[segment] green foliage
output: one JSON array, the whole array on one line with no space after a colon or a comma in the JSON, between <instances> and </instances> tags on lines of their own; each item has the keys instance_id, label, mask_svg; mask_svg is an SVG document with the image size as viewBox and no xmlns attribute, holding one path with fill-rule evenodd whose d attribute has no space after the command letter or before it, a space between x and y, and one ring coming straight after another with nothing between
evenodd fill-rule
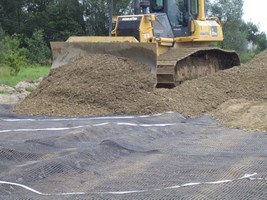
<instances>
[{"instance_id":1,"label":"green foliage","mask_svg":"<svg viewBox=\"0 0 267 200\"><path fill-rule=\"evenodd\" d=\"M32 87L27 87L24 89L28 92L32 93L35 89Z\"/></svg>"},{"instance_id":2,"label":"green foliage","mask_svg":"<svg viewBox=\"0 0 267 200\"><path fill-rule=\"evenodd\" d=\"M266 39L266 33L262 32L260 32L258 26L252 23L253 22L247 22L249 23L244 23L242 26L243 31L248 33L247 37L248 41L252 43L254 47L255 45L256 47L256 51L257 53L266 49L267 48Z\"/></svg>"},{"instance_id":3,"label":"green foliage","mask_svg":"<svg viewBox=\"0 0 267 200\"><path fill-rule=\"evenodd\" d=\"M10 35L17 33L22 33L30 38L35 30L44 30L44 38L47 44L51 41L65 41L69 36L76 35L108 35L108 0L55 0L0 0L0 21L3 25L4 30ZM113 0L114 15L119 15L132 13L133 7L133 0Z\"/></svg>"},{"instance_id":4,"label":"green foliage","mask_svg":"<svg viewBox=\"0 0 267 200\"><path fill-rule=\"evenodd\" d=\"M242 63L245 63L249 61L254 58L255 54L255 52L253 51L248 51L248 52L241 54L240 57Z\"/></svg>"},{"instance_id":5,"label":"green foliage","mask_svg":"<svg viewBox=\"0 0 267 200\"><path fill-rule=\"evenodd\" d=\"M10 52L5 58L4 63L8 65L10 68L10 73L12 76L16 76L19 73L20 69L20 64L21 64L19 59L19 55L18 54L14 52Z\"/></svg>"},{"instance_id":6,"label":"green foliage","mask_svg":"<svg viewBox=\"0 0 267 200\"><path fill-rule=\"evenodd\" d=\"M81 3L77 0L59 0L57 1L52 1L48 3L45 7L45 9L38 12L33 12L29 14L29 21L37 27L45 30L45 38L49 41L59 41L66 40L69 36L74 35L85 35L85 23L83 17L84 12Z\"/></svg>"},{"instance_id":7,"label":"green foliage","mask_svg":"<svg viewBox=\"0 0 267 200\"><path fill-rule=\"evenodd\" d=\"M12 35L16 33L21 33L23 29L23 25L24 17L25 13L23 12L25 0L1 0L0 3L0 23L1 23L4 30L8 32L9 35Z\"/></svg>"},{"instance_id":8,"label":"green foliage","mask_svg":"<svg viewBox=\"0 0 267 200\"><path fill-rule=\"evenodd\" d=\"M4 84L9 86L11 87L15 87L19 82L27 80L36 80L40 78L41 77L46 76L49 74L50 70L50 66L39 66L33 65L35 66L28 66L26 67L22 66L18 75L16 76L12 76L10 75L10 71L8 67L1 67L0 70L0 84Z\"/></svg>"},{"instance_id":9,"label":"green foliage","mask_svg":"<svg viewBox=\"0 0 267 200\"><path fill-rule=\"evenodd\" d=\"M3 43L7 50L4 56L3 63L4 64L10 67L10 75L15 76L17 76L20 70L20 66L23 65L25 65L27 62L26 56L27 50L24 48L20 48L20 41L16 36L10 37L8 36L4 38Z\"/></svg>"},{"instance_id":10,"label":"green foliage","mask_svg":"<svg viewBox=\"0 0 267 200\"><path fill-rule=\"evenodd\" d=\"M5 33L2 28L1 23L0 26L0 41L4 39L5 37Z\"/></svg>"},{"instance_id":11,"label":"green foliage","mask_svg":"<svg viewBox=\"0 0 267 200\"><path fill-rule=\"evenodd\" d=\"M267 49L267 45L266 34L263 32L258 35L257 46L256 51L259 52L263 51Z\"/></svg>"},{"instance_id":12,"label":"green foliage","mask_svg":"<svg viewBox=\"0 0 267 200\"><path fill-rule=\"evenodd\" d=\"M243 23L242 28L243 31L247 32L247 37L248 41L253 42L251 43L256 44L258 40L259 30L257 26L258 25L256 25L251 22L247 22L249 23Z\"/></svg>"},{"instance_id":13,"label":"green foliage","mask_svg":"<svg viewBox=\"0 0 267 200\"><path fill-rule=\"evenodd\" d=\"M108 0L104 1L98 0L84 0L83 3L86 22L86 30L89 35L108 35L108 23L109 19L108 10ZM113 3L113 15L115 16L132 13L132 7L133 1L129 0L114 0Z\"/></svg>"},{"instance_id":14,"label":"green foliage","mask_svg":"<svg viewBox=\"0 0 267 200\"><path fill-rule=\"evenodd\" d=\"M108 23L109 19L108 8L110 0L0 0L0 43L1 47L0 52L0 65L5 63L11 66L13 75L19 72L19 67L25 60L25 52L28 59L33 63L47 63L51 54L48 49L50 41L65 41L69 36L78 35L108 35ZM222 21L224 36L224 41L218 44L223 48L237 50L240 55L246 59L250 57L247 48L247 44L252 42L256 48L256 52L266 49L266 35L260 33L257 26L252 23L245 23L242 21L243 9L243 0L206 0L208 15L216 16ZM113 0L113 15L133 14L133 8L134 0ZM4 38L16 34L21 42L18 47L12 49L8 43ZM21 47L28 48L27 52Z\"/></svg>"},{"instance_id":15,"label":"green foliage","mask_svg":"<svg viewBox=\"0 0 267 200\"><path fill-rule=\"evenodd\" d=\"M243 12L243 0L215 0L213 1L207 1L209 10L207 11L211 15L216 16L222 21L224 36L224 40L221 44L221 47L227 49L232 49L237 51L240 55L242 62L245 62L249 60L254 57L255 53L259 53L267 48L266 37L266 33L260 33L257 26L251 22L246 23L242 20ZM248 43L252 43L252 50L248 50Z\"/></svg>"},{"instance_id":16,"label":"green foliage","mask_svg":"<svg viewBox=\"0 0 267 200\"><path fill-rule=\"evenodd\" d=\"M4 41L5 35L5 34L1 26L0 27L0 48L1 46L0 51L0 66L3 61L6 53L6 49L3 39Z\"/></svg>"},{"instance_id":17,"label":"green foliage","mask_svg":"<svg viewBox=\"0 0 267 200\"><path fill-rule=\"evenodd\" d=\"M0 94L8 94L8 92L4 90L1 90L0 88Z\"/></svg>"},{"instance_id":18,"label":"green foliage","mask_svg":"<svg viewBox=\"0 0 267 200\"><path fill-rule=\"evenodd\" d=\"M88 1L88 0L84 2L84 3L86 19L86 23L87 31L89 34L90 35L108 35L108 7L107 2L102 2L98 0L92 0Z\"/></svg>"},{"instance_id":19,"label":"green foliage","mask_svg":"<svg viewBox=\"0 0 267 200\"><path fill-rule=\"evenodd\" d=\"M243 54L244 53L247 51L248 42L247 37L247 33L240 30L240 28L233 23L229 23L225 26L224 31L224 35L223 48L228 49L232 49L236 50L239 54Z\"/></svg>"},{"instance_id":20,"label":"green foliage","mask_svg":"<svg viewBox=\"0 0 267 200\"><path fill-rule=\"evenodd\" d=\"M223 23L223 24L234 21L242 21L243 11L243 4L244 4L243 0L215 0L211 2L210 11L213 16L217 16Z\"/></svg>"},{"instance_id":21,"label":"green foliage","mask_svg":"<svg viewBox=\"0 0 267 200\"><path fill-rule=\"evenodd\" d=\"M36 29L40 30L41 29L45 30L45 39L47 43L52 40L65 40L71 35L85 35L85 23L83 18L84 10L81 1L77 0L56 0L58 1L50 0L0 0L0 21L3 25L4 30L8 31L9 35L12 35L16 33L22 33L30 38Z\"/></svg>"},{"instance_id":22,"label":"green foliage","mask_svg":"<svg viewBox=\"0 0 267 200\"><path fill-rule=\"evenodd\" d=\"M31 62L36 63L43 64L47 64L51 55L51 52L47 44L44 39L44 31L42 30L36 30L33 34L31 38L26 38L25 43L26 41L27 49L28 49L27 53L27 57Z\"/></svg>"},{"instance_id":23,"label":"green foliage","mask_svg":"<svg viewBox=\"0 0 267 200\"><path fill-rule=\"evenodd\" d=\"M210 6L210 11L211 15L216 16L221 20L223 27L224 36L224 40L221 44L222 48L229 49L233 49L237 51L241 54L247 51L247 43L248 45L247 37L247 33L243 31L242 32L241 25L243 24L242 20L243 10L243 0L215 0Z\"/></svg>"}]
</instances>

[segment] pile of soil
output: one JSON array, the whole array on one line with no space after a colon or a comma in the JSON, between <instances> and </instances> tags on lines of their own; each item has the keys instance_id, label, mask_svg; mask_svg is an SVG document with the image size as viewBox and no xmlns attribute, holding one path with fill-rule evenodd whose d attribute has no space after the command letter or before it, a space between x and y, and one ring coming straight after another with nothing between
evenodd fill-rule
<instances>
[{"instance_id":1,"label":"pile of soil","mask_svg":"<svg viewBox=\"0 0 267 200\"><path fill-rule=\"evenodd\" d=\"M215 118L232 127L254 130L267 130L267 127L263 125L258 128L257 123L250 122L254 124L249 127L247 121L252 120L256 121L266 119L267 111L266 103L267 97L267 52L263 52L252 61L244 65L225 70L208 76L193 80L187 81L173 89L155 89L155 77L151 75L149 67L125 58L121 58L110 55L92 55L88 58L84 58L74 63L52 70L49 76L44 80L36 91L29 96L20 104L16 106L14 112L35 115L80 116L85 116L123 114L149 114L170 111L175 111L187 116L193 117L208 113ZM228 106L233 103L238 104L245 101L252 106L257 103L261 104L262 111L260 115L246 115L247 120L243 120L245 126L240 125L240 119L243 115L243 111L236 112L234 118L230 118L233 114L232 112L225 112L226 108L221 106ZM237 124L234 124L234 119L238 120ZM230 119L232 125L226 122Z\"/></svg>"},{"instance_id":2,"label":"pile of soil","mask_svg":"<svg viewBox=\"0 0 267 200\"><path fill-rule=\"evenodd\" d=\"M52 70L48 77L45 78L36 91L27 97L21 104L17 105L14 111L18 113L24 113L32 115L46 115L69 116L86 116L120 114L147 114L169 110L169 105L164 101L164 97L158 97L155 93L155 85L156 81L154 76L150 73L150 67L126 58L111 56L113 55L93 54L72 63Z\"/></svg>"},{"instance_id":3,"label":"pile of soil","mask_svg":"<svg viewBox=\"0 0 267 200\"><path fill-rule=\"evenodd\" d=\"M267 50L258 55L251 61L241 68L241 72L236 75L236 79L241 79L240 86L234 87L238 89L243 89L243 91L238 94L236 89L236 94L222 104L215 110L213 110L211 114L214 118L218 119L225 125L232 128L239 128L247 130L267 131L267 66Z\"/></svg>"},{"instance_id":4,"label":"pile of soil","mask_svg":"<svg viewBox=\"0 0 267 200\"><path fill-rule=\"evenodd\" d=\"M212 112L212 116L217 119L219 119L222 123L228 127L235 128L252 131L267 131L267 101L251 101L243 99L233 99L227 101L219 106L217 109Z\"/></svg>"},{"instance_id":5,"label":"pile of soil","mask_svg":"<svg viewBox=\"0 0 267 200\"><path fill-rule=\"evenodd\" d=\"M173 101L173 110L191 116L197 116L212 111L225 102L232 99L245 99L251 101L256 101L267 100L267 58L261 55L253 61L245 65L233 67L233 68L215 73L205 77L185 82L171 91L168 90L160 91L160 94L167 97ZM267 56L267 51L263 53Z\"/></svg>"}]
</instances>

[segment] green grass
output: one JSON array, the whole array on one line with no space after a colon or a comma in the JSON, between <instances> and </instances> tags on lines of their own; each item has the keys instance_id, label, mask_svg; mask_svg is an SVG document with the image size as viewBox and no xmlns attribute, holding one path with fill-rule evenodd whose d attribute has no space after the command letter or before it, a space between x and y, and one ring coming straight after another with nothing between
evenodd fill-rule
<instances>
[{"instance_id":1,"label":"green grass","mask_svg":"<svg viewBox=\"0 0 267 200\"><path fill-rule=\"evenodd\" d=\"M35 90L34 88L30 87L26 87L25 90L31 93L32 92Z\"/></svg>"},{"instance_id":2,"label":"green grass","mask_svg":"<svg viewBox=\"0 0 267 200\"><path fill-rule=\"evenodd\" d=\"M4 90L1 90L0 88L0 94L8 94L8 92Z\"/></svg>"},{"instance_id":3,"label":"green grass","mask_svg":"<svg viewBox=\"0 0 267 200\"><path fill-rule=\"evenodd\" d=\"M248 62L254 58L256 54L254 53L256 52L247 52L249 53L245 53L240 55L241 63L245 63Z\"/></svg>"},{"instance_id":4,"label":"green grass","mask_svg":"<svg viewBox=\"0 0 267 200\"><path fill-rule=\"evenodd\" d=\"M1 66L0 69L0 84L4 84L13 87L15 87L18 82L29 80L36 80L41 77L44 76L48 75L50 70L50 66L36 66L22 67L21 66L20 71L17 76L12 76L11 77L10 72L8 67Z\"/></svg>"}]
</instances>

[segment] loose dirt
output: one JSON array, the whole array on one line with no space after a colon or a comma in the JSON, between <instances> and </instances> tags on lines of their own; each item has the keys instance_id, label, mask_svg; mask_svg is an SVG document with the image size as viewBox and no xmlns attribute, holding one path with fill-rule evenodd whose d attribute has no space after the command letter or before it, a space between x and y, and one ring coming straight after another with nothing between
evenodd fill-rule
<instances>
[{"instance_id":1,"label":"loose dirt","mask_svg":"<svg viewBox=\"0 0 267 200\"><path fill-rule=\"evenodd\" d=\"M229 100L222 104L215 110L211 113L213 117L218 119L224 123L227 127L236 128L242 129L250 131L252 130L259 131L263 130L267 131L267 101L250 101L242 99L232 99L234 100Z\"/></svg>"},{"instance_id":2,"label":"loose dirt","mask_svg":"<svg viewBox=\"0 0 267 200\"><path fill-rule=\"evenodd\" d=\"M265 65L254 65L248 64L241 66L218 72L218 73L201 78L185 82L171 91L169 90L164 90L160 91L160 94L167 97L173 101L174 110L189 116L197 116L214 110L221 104L225 102L230 99L245 99L254 101L259 100L267 100L267 69Z\"/></svg>"},{"instance_id":3,"label":"loose dirt","mask_svg":"<svg viewBox=\"0 0 267 200\"><path fill-rule=\"evenodd\" d=\"M205 77L185 82L179 86L173 89L155 89L155 77L152 76L148 67L125 58L120 58L109 55L103 55L95 54L71 64L52 70L49 76L43 81L35 92L30 95L21 103L17 105L14 112L32 115L84 116L127 114L148 114L169 111L175 111L185 115L194 117L207 113L220 120L226 125L237 128L242 128L252 130L267 130L265 125L267 113L267 108L266 104L267 98L267 52L263 52L252 61L244 65L227 70ZM251 106L246 106L239 110L235 108L234 112L229 110L232 104L239 105L244 103ZM262 112L258 115L253 112L258 112L258 107ZM249 112L254 113L249 116Z\"/></svg>"},{"instance_id":4,"label":"loose dirt","mask_svg":"<svg viewBox=\"0 0 267 200\"><path fill-rule=\"evenodd\" d=\"M82 116L104 115L119 114L148 114L156 112L163 112L169 109L168 103L164 102L164 97L158 97L155 91L155 77L151 75L149 67L143 65L135 62L129 59L117 57L110 55L94 54L89 57L84 58L74 63L59 68L53 69L48 77L42 82L37 90L29 96L20 104L15 107L15 112L22 113L26 113L32 115L39 115Z\"/></svg>"}]
</instances>

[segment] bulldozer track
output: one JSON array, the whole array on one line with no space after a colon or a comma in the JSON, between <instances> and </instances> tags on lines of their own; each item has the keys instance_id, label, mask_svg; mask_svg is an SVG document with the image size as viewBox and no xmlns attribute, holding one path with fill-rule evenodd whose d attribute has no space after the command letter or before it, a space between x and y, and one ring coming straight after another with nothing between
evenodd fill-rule
<instances>
[{"instance_id":1,"label":"bulldozer track","mask_svg":"<svg viewBox=\"0 0 267 200\"><path fill-rule=\"evenodd\" d=\"M172 49L158 57L157 66L157 75L158 85L163 84L172 85L174 86L184 81L188 80L193 79L217 72L217 71L227 69L236 66L240 65L240 61L238 56L236 52L220 49L219 48L205 47L206 48L200 47L202 48L184 48Z\"/></svg>"}]
</instances>

